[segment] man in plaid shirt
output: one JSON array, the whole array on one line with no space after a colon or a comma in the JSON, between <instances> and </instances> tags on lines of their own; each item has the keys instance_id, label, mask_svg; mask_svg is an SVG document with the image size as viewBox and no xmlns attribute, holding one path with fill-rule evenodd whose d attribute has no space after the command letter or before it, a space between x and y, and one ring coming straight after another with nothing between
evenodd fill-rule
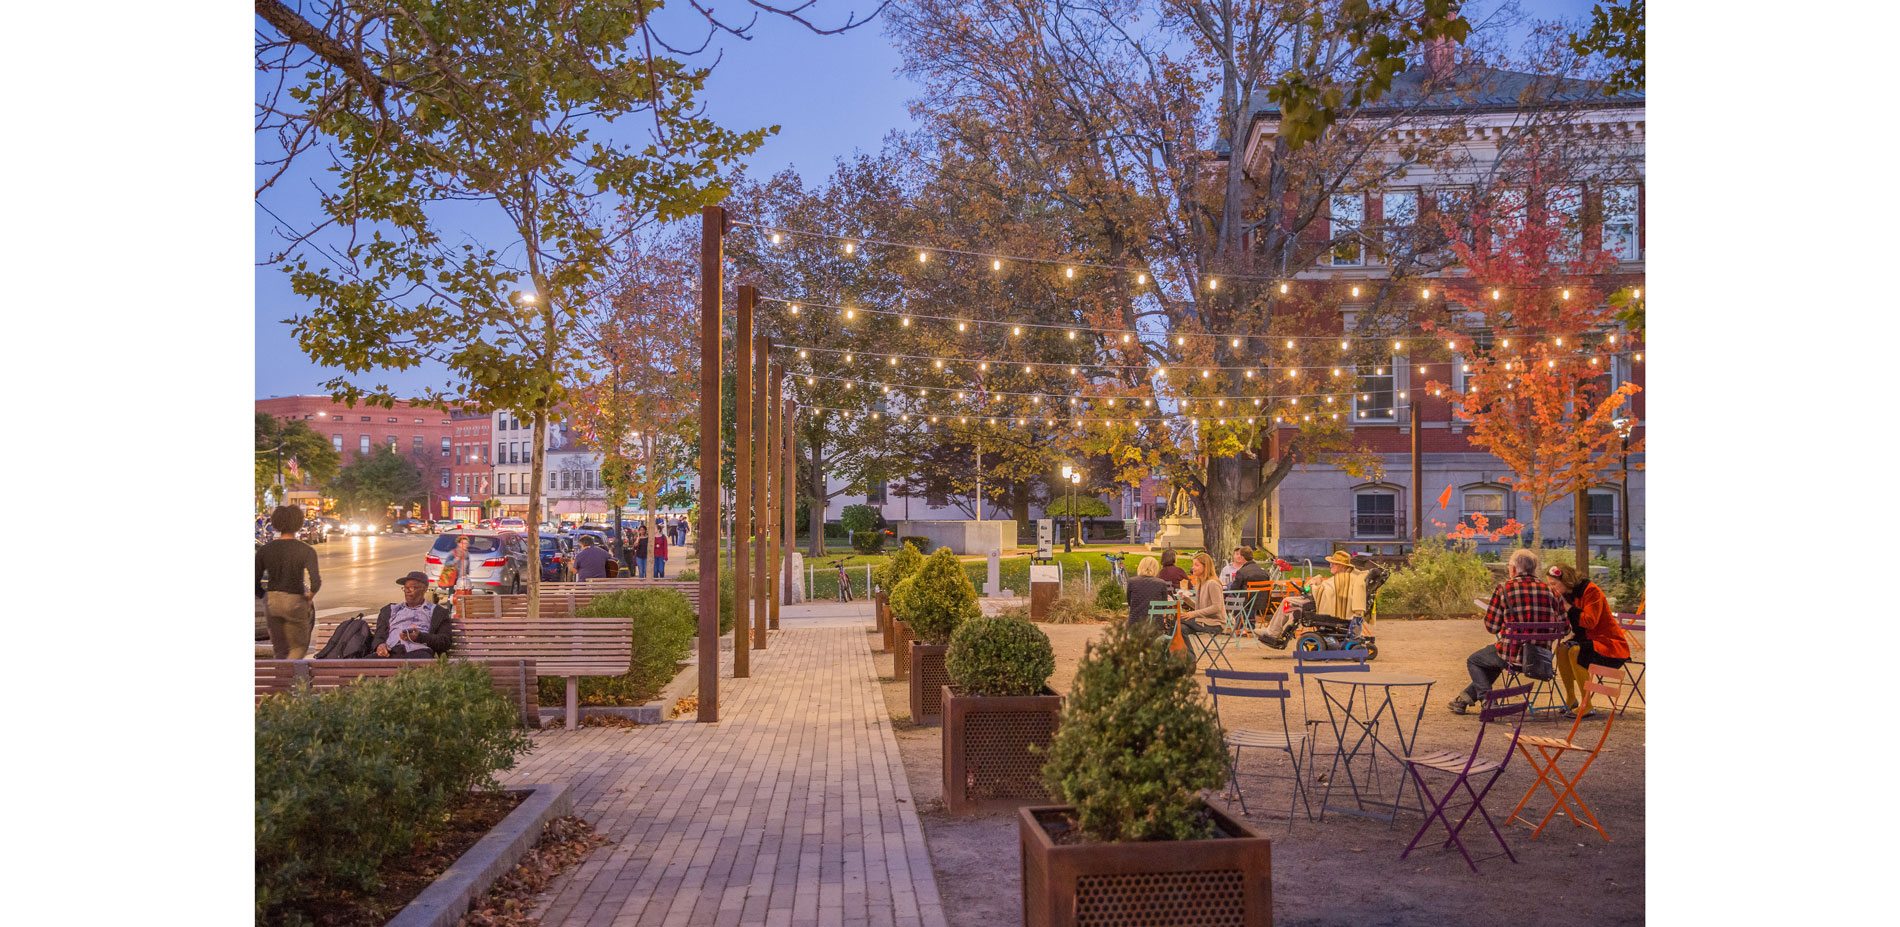
<instances>
[{"instance_id":1,"label":"man in plaid shirt","mask_svg":"<svg viewBox=\"0 0 1900 927\"><path fill-rule=\"evenodd\" d=\"M1489 603L1484 620L1486 631L1499 634L1506 624L1564 621L1565 608L1561 600L1536 575L1540 561L1533 551L1520 549L1512 554L1509 561L1510 578L1495 591ZM1472 683L1451 700L1449 707L1454 713L1465 714L1468 707L1481 703L1495 681L1510 666L1522 666L1521 643L1501 639L1473 653L1467 660L1467 667Z\"/></svg>"}]
</instances>

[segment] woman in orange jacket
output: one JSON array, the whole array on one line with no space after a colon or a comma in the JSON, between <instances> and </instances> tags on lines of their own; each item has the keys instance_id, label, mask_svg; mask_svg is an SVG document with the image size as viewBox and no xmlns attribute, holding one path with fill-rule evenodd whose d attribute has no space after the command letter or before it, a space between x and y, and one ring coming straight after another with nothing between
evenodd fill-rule
<instances>
[{"instance_id":1,"label":"woman in orange jacket","mask_svg":"<svg viewBox=\"0 0 1900 927\"><path fill-rule=\"evenodd\" d=\"M1565 602L1572 635L1556 662L1563 688L1566 717L1573 717L1580 709L1585 718L1594 713L1589 692L1583 688L1589 666L1620 669L1631 655L1628 637L1617 621L1605 594L1585 575L1568 563L1548 567L1546 582Z\"/></svg>"}]
</instances>

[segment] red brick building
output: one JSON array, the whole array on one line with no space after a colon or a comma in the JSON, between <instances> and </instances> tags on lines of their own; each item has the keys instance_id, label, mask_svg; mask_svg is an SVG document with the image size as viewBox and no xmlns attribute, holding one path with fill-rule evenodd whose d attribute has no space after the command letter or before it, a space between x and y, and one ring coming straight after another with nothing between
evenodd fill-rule
<instances>
[{"instance_id":1,"label":"red brick building","mask_svg":"<svg viewBox=\"0 0 1900 927\"><path fill-rule=\"evenodd\" d=\"M422 405L399 401L393 409L348 406L321 395L258 398L254 410L288 421L299 420L329 439L340 454L340 464L345 467L377 445L388 445L417 465L428 493L427 500L402 513L399 517L436 518L449 517L449 498L451 494L454 423L450 414ZM322 504L321 487L293 482L288 498L310 506Z\"/></svg>"},{"instance_id":2,"label":"red brick building","mask_svg":"<svg viewBox=\"0 0 1900 927\"><path fill-rule=\"evenodd\" d=\"M451 479L448 517L466 521L474 521L482 518L485 504L494 496L492 434L493 417L487 413L462 410L451 414Z\"/></svg>"}]
</instances>

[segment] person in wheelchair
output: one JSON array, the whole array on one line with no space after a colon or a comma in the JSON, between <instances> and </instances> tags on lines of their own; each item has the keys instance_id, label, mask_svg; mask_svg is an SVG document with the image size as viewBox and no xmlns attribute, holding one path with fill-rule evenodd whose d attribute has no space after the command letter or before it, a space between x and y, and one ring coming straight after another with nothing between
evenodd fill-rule
<instances>
[{"instance_id":1,"label":"person in wheelchair","mask_svg":"<svg viewBox=\"0 0 1900 927\"><path fill-rule=\"evenodd\" d=\"M1315 627L1345 633L1357 630L1358 634L1370 633L1370 625L1366 622L1368 597L1365 572L1354 568L1350 553L1335 552L1326 559L1332 575L1309 582L1310 596L1288 596L1259 638L1262 642L1283 650L1299 627ZM1363 628L1353 629L1354 621L1363 623Z\"/></svg>"}]
</instances>

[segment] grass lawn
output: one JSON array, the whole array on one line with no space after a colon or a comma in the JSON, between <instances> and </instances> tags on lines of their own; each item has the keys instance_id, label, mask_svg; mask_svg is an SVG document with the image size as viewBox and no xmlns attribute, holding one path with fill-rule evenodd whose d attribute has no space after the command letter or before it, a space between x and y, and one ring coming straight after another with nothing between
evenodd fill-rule
<instances>
[{"instance_id":1,"label":"grass lawn","mask_svg":"<svg viewBox=\"0 0 1900 927\"><path fill-rule=\"evenodd\" d=\"M1052 562L1062 567L1065 595L1092 595L1111 571L1106 555L1119 552L1125 554L1124 569L1131 577L1143 556L1159 556L1138 546L1119 544L1087 545L1068 555L1057 549ZM824 561L806 560L810 573L810 596L817 600L837 598L837 572L830 564L843 558L854 596L867 596L865 569L867 564L874 569L889 559L888 555L865 555L836 551ZM999 569L1002 585L1017 595L1028 595L1031 558L1026 552L1000 558ZM961 557L966 573L981 592L987 579L987 557ZM1307 576L1305 568L1296 568L1289 576ZM1179 560L1184 569L1191 565L1190 558L1184 557ZM1324 573L1323 569L1314 569L1313 574Z\"/></svg>"}]
</instances>

